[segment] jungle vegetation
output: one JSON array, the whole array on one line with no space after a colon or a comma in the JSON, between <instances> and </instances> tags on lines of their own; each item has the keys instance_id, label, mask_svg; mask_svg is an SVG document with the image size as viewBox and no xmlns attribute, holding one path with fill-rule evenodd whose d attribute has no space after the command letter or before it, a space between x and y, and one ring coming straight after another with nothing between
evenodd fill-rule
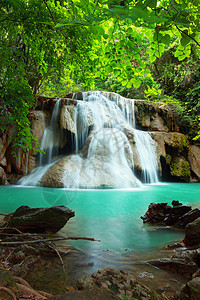
<instances>
[{"instance_id":1,"label":"jungle vegetation","mask_svg":"<svg viewBox=\"0 0 200 300\"><path fill-rule=\"evenodd\" d=\"M128 97L144 97L148 99L169 101L180 104L182 108L182 116L194 125L195 130L191 134L191 138L199 138L197 131L200 108L199 90L200 68L200 11L199 0L74 0L1 0L0 9L0 130L5 130L12 124L14 129L11 139L14 146L20 146L25 151L36 146L30 131L28 115L29 111L34 108L37 95L56 96L63 96L76 90L103 89L112 90Z\"/></svg>"}]
</instances>

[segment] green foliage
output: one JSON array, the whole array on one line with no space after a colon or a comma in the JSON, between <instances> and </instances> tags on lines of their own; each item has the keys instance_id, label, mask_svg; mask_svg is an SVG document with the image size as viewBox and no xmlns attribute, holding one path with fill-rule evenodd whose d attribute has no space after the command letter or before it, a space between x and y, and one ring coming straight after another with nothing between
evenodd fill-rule
<instances>
[{"instance_id":1,"label":"green foliage","mask_svg":"<svg viewBox=\"0 0 200 300\"><path fill-rule=\"evenodd\" d=\"M15 131L20 137L16 138L16 144L21 140L18 145L25 145L26 136L29 141L26 146L31 147L29 134L23 130L29 126L27 117L29 109L33 107L33 103L27 95L29 89L35 98L40 93L51 95L62 94L61 89L66 86L65 92L71 91L70 84L76 91L76 85L85 89L95 89L95 82L109 81L109 77L116 82L117 90L132 94L139 86L146 87L151 86L150 79L149 63L155 62L157 58L161 57L168 46L174 43L178 45L174 54L178 61L184 61L191 53L193 44L200 47L200 23L199 18L200 8L197 0L175 1L163 0L159 1L137 0L127 0L123 1L111 0L103 1L82 0L66 1L60 0L56 1L50 0L2 0L0 10L0 73L1 111L9 110L1 119L3 124L15 124ZM194 99L196 91L191 89L190 94ZM12 105L6 103L7 96L12 97L9 101Z\"/></svg>"},{"instance_id":2,"label":"green foliage","mask_svg":"<svg viewBox=\"0 0 200 300\"><path fill-rule=\"evenodd\" d=\"M28 84L20 83L14 78L13 80L9 80L9 83L0 90L0 97L1 105L0 118L1 122L0 126L0 130L7 130L12 125L12 129L9 142L12 142L13 147L21 147L23 151L26 151L28 148L32 150L34 141L34 149L38 149L37 141L33 138L30 129L30 122L28 118L29 108L33 107L34 103L34 98L31 90Z\"/></svg>"},{"instance_id":3,"label":"green foliage","mask_svg":"<svg viewBox=\"0 0 200 300\"><path fill-rule=\"evenodd\" d=\"M152 69L152 73L155 79L159 82L165 96L169 98L173 98L177 99L181 107L182 115L182 120L190 126L186 126L187 132L192 140L196 135L198 131L199 123L198 117L200 113L200 99L199 95L200 89L199 83L200 77L200 71L199 52L197 48L193 46L192 51L190 56L182 61L180 61L173 56L174 51L176 54L177 44L174 44L172 48L171 48L163 54L161 58L156 60ZM199 137L195 137L196 141Z\"/></svg>"}]
</instances>

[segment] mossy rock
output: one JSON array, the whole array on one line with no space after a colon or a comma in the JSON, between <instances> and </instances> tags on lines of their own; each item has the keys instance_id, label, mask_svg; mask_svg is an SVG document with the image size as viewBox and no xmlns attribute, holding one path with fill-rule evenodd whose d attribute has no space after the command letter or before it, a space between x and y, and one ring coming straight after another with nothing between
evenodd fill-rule
<instances>
[{"instance_id":1,"label":"mossy rock","mask_svg":"<svg viewBox=\"0 0 200 300\"><path fill-rule=\"evenodd\" d=\"M181 181L188 182L190 181L190 176L191 174L190 169L190 165L188 161L183 157L177 157L173 159L170 165L170 172L172 176L180 179Z\"/></svg>"},{"instance_id":2,"label":"mossy rock","mask_svg":"<svg viewBox=\"0 0 200 300\"><path fill-rule=\"evenodd\" d=\"M194 278L188 282L186 284L183 288L180 294L180 299L183 300L199 300L200 298L200 277L195 277L197 278Z\"/></svg>"}]
</instances>

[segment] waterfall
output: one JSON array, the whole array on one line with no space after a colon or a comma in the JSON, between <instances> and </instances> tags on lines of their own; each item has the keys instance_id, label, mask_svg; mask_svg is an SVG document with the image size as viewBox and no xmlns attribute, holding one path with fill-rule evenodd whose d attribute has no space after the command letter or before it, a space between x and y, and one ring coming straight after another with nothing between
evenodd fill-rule
<instances>
[{"instance_id":1,"label":"waterfall","mask_svg":"<svg viewBox=\"0 0 200 300\"><path fill-rule=\"evenodd\" d=\"M74 105L72 118L73 126L73 154L65 157L54 163L53 158L57 156L61 139L60 120L61 100L56 101L49 126L45 129L41 145L41 149L47 154L40 156L40 166L31 174L22 180L20 184L29 185L38 185L44 174L48 178L49 167L51 171L50 180L47 178L48 184L52 181L52 173L55 167L55 176L54 181L58 182L58 176L60 181L56 186L64 186L70 188L95 188L100 187L127 188L141 186L141 182L134 173L135 168L141 170L142 183L153 183L158 182L158 169L157 160L155 152L155 143L147 132L141 131L135 128L134 100L124 98L118 94L105 92L83 92L80 100L80 95L74 94ZM66 110L69 104L66 104Z\"/></svg>"},{"instance_id":2,"label":"waterfall","mask_svg":"<svg viewBox=\"0 0 200 300\"><path fill-rule=\"evenodd\" d=\"M45 154L40 153L39 160L39 167L38 167L31 172L28 176L25 176L18 181L18 184L28 186L36 186L40 184L40 181L42 177L47 171L54 162L52 164L53 157L56 157L58 153L59 142L60 138L59 119L60 107L61 99L58 99L56 103L55 104L52 114L49 126L45 128L42 139L41 146L41 151L45 152Z\"/></svg>"},{"instance_id":3,"label":"waterfall","mask_svg":"<svg viewBox=\"0 0 200 300\"><path fill-rule=\"evenodd\" d=\"M49 126L45 128L41 144L41 150L46 153L44 154L40 154L40 166L46 164L46 163L50 164L52 161L53 157L55 157L58 155L58 151L60 139L59 119L60 109L61 99L58 99L55 105L53 110L51 119L50 124Z\"/></svg>"},{"instance_id":4,"label":"waterfall","mask_svg":"<svg viewBox=\"0 0 200 300\"><path fill-rule=\"evenodd\" d=\"M134 129L134 135L136 143L136 147L139 158L142 168L142 180L146 183L156 183L159 181L158 178L158 174L157 169L158 171L158 166L155 151L155 146L153 141L149 134L146 132Z\"/></svg>"}]
</instances>

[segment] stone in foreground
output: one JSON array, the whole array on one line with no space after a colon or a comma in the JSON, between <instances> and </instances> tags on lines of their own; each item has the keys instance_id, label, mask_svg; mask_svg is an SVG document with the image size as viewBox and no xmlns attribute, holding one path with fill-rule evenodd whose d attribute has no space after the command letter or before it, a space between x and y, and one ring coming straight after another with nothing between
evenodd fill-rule
<instances>
[{"instance_id":1,"label":"stone in foreground","mask_svg":"<svg viewBox=\"0 0 200 300\"><path fill-rule=\"evenodd\" d=\"M17 209L11 216L7 222L5 226L15 228L23 232L41 233L48 232L56 233L58 231L67 223L70 218L75 216L74 211L62 205L63 206L55 206L48 208L31 208L28 206L22 206Z\"/></svg>"}]
</instances>

